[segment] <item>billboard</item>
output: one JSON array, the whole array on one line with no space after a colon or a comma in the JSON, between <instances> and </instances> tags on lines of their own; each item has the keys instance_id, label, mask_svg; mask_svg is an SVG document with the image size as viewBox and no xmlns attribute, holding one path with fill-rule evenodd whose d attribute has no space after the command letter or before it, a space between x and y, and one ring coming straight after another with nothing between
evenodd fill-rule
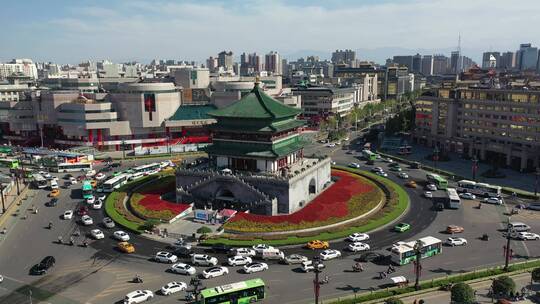
<instances>
[{"instance_id":1,"label":"billboard","mask_svg":"<svg viewBox=\"0 0 540 304\"><path fill-rule=\"evenodd\" d=\"M149 120L151 121L153 120L152 113L156 111L155 94L153 93L145 93L144 96L144 111L148 113L149 113Z\"/></svg>"}]
</instances>

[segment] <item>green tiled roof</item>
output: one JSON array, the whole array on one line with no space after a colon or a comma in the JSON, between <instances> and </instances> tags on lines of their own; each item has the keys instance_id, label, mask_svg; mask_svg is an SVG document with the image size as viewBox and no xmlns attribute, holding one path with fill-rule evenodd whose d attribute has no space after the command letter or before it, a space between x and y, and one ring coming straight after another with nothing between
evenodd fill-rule
<instances>
[{"instance_id":1,"label":"green tiled roof","mask_svg":"<svg viewBox=\"0 0 540 304\"><path fill-rule=\"evenodd\" d=\"M305 125L305 122L300 120L288 120L283 123L273 123L269 125L262 125L264 126L256 125L252 125L246 124L241 127L223 124L214 124L209 126L210 129L217 130L235 132L255 132L255 133L259 132L263 133L270 132L279 132L288 130Z\"/></svg>"},{"instance_id":2,"label":"green tiled roof","mask_svg":"<svg viewBox=\"0 0 540 304\"><path fill-rule=\"evenodd\" d=\"M213 105L181 105L177 110L168 120L194 120L209 119L213 119L207 114L211 111L215 110L217 108Z\"/></svg>"},{"instance_id":3,"label":"green tiled roof","mask_svg":"<svg viewBox=\"0 0 540 304\"><path fill-rule=\"evenodd\" d=\"M209 154L214 155L241 156L242 157L269 158L273 159L288 155L303 148L304 144L300 139L299 141L281 145L273 145L275 146L260 144L256 144L236 143L228 142L226 143L214 141L212 145L205 147L205 151Z\"/></svg>"},{"instance_id":4,"label":"green tiled roof","mask_svg":"<svg viewBox=\"0 0 540 304\"><path fill-rule=\"evenodd\" d=\"M223 117L224 118L239 118L262 119L277 119L289 117L293 117L301 113L301 110L285 105L269 96L261 90L257 83L253 89L253 90L238 101L226 107L207 113L211 116L217 118Z\"/></svg>"}]
</instances>

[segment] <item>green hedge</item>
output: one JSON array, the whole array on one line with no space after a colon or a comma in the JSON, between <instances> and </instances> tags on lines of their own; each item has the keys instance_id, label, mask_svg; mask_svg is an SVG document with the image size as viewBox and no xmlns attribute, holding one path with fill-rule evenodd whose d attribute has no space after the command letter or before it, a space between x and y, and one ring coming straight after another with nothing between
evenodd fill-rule
<instances>
[{"instance_id":1,"label":"green hedge","mask_svg":"<svg viewBox=\"0 0 540 304\"><path fill-rule=\"evenodd\" d=\"M508 272L504 271L503 266L465 273L427 281L422 281L420 285L420 289L424 289L435 288L450 284L478 279L505 274L512 272L535 268L540 266L540 260L533 260L535 261L523 262L510 265ZM366 293L358 295L354 298L342 300L338 300L330 303L339 304L351 304L364 302L378 299L382 299L398 295L402 295L416 291L413 286L403 288L398 288L396 287L371 293Z\"/></svg>"},{"instance_id":2,"label":"green hedge","mask_svg":"<svg viewBox=\"0 0 540 304\"><path fill-rule=\"evenodd\" d=\"M139 234L143 232L140 228L140 223L134 222L128 220L124 217L115 209L114 204L115 206L115 201L119 198L120 194L119 192L112 192L105 201L105 211L108 216L115 222L119 225L135 233Z\"/></svg>"},{"instance_id":3,"label":"green hedge","mask_svg":"<svg viewBox=\"0 0 540 304\"><path fill-rule=\"evenodd\" d=\"M314 239L325 240L332 240L346 237L351 234L357 232L368 232L392 222L396 219L408 208L409 202L408 196L404 189L392 181L367 172L361 171L361 174L374 179L382 183L390 189L394 191L398 197L397 203L390 212L386 212L382 217L368 220L368 222L363 225L350 227L333 232L324 232L319 234L308 236L292 236L281 239L272 239L272 237L252 238L243 240L239 239L230 239L225 237L206 239L202 245L210 245L218 243L223 243L232 246L248 246L260 243L265 243L274 246L279 246L303 244ZM360 171L344 167L334 166L338 169L355 173L360 173Z\"/></svg>"}]
</instances>

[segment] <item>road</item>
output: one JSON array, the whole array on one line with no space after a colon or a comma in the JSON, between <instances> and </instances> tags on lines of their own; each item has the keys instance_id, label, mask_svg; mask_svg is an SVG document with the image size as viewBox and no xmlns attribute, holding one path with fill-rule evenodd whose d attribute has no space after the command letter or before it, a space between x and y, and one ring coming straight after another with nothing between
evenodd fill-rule
<instances>
[{"instance_id":1,"label":"road","mask_svg":"<svg viewBox=\"0 0 540 304\"><path fill-rule=\"evenodd\" d=\"M135 236L132 241L137 246L137 254L128 256L114 250L115 241L108 238L114 229L103 229L107 235L106 239L93 242L90 248L55 244L58 235L68 238L76 229L87 230L74 221L65 221L59 218L65 209L72 209L82 201L78 184L71 190L63 189L57 207L44 207L48 192L43 190L34 191L33 199L26 204L40 206L39 214L31 215L25 220L17 219L0 245L0 271L7 279L0 286L0 303L28 303L28 286L34 286L32 294L35 299L42 289L48 291L51 295L39 296L43 301L53 303L113 303L121 299L127 292L141 288L155 291L167 282L175 280L190 282L188 277L165 272L169 265L150 262L149 257L167 245L158 242ZM486 205L480 210L476 209L477 201L465 201L460 210L446 210L439 214L431 209L431 202L421 197L422 189L406 189L411 197L411 210L402 220L413 224L412 230L402 234L393 233L387 228L372 233L369 243L373 248L383 249L399 240L409 240L429 235L443 239L448 236L440 232L449 224L456 224L465 227L464 237L470 242L466 247L445 248L442 255L424 260L423 278L427 279L435 277L502 263L502 247L504 240L499 230L506 213L505 207ZM313 293L312 280L314 275L301 273L297 267L272 263L269 270L262 273L247 275L239 272L239 267L230 267L231 273L227 276L203 281L209 287L261 276L267 284L269 297L263 303L309 303ZM389 282L376 279L379 272L386 270L386 265L369 264L364 273L354 273L350 270L356 255L346 256L340 259L327 262L324 274L330 276L330 283L322 286L321 293L324 299L342 296L375 288ZM28 276L28 269L46 255L54 255L58 263L49 274L40 277ZM306 150L326 151L339 164L345 165L352 161L363 163L340 147L332 149L313 144ZM532 241L526 243L512 241L517 258L536 255L540 250L540 242ZM534 231L540 230L540 216L532 212L525 212L513 217L532 226ZM168 297L158 296L150 303L176 303L183 294ZM413 276L411 265L398 267L396 275ZM418 170L408 170L411 178L421 181L425 176L425 172ZM299 248L284 249L286 253L299 252L311 256L317 253ZM136 273L144 278L144 284L135 284L129 282ZM90 211L97 224L103 216L102 211ZM490 242L481 241L477 238L484 232L491 234ZM346 243L340 241L331 243L333 248L342 249ZM401 184L405 183L391 173L388 177ZM44 228L50 220L55 227L51 230ZM224 261L224 257L219 255L220 261ZM145 160L135 163L148 162L152 160Z\"/></svg>"}]
</instances>

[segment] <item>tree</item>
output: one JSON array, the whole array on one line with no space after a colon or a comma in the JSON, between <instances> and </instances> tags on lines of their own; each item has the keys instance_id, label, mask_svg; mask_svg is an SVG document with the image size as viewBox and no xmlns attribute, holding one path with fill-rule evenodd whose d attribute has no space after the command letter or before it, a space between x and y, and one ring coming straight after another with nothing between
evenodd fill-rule
<instances>
[{"instance_id":1,"label":"tree","mask_svg":"<svg viewBox=\"0 0 540 304\"><path fill-rule=\"evenodd\" d=\"M403 301L397 298L390 298L386 300L385 299L385 304L403 304Z\"/></svg>"},{"instance_id":2,"label":"tree","mask_svg":"<svg viewBox=\"0 0 540 304\"><path fill-rule=\"evenodd\" d=\"M535 268L531 273L531 277L532 281L536 282L540 281L540 266L539 268Z\"/></svg>"},{"instance_id":3,"label":"tree","mask_svg":"<svg viewBox=\"0 0 540 304\"><path fill-rule=\"evenodd\" d=\"M204 235L212 232L212 228L211 230L210 228L206 226L203 226L199 228L196 231L197 233L202 234Z\"/></svg>"},{"instance_id":4,"label":"tree","mask_svg":"<svg viewBox=\"0 0 540 304\"><path fill-rule=\"evenodd\" d=\"M330 130L336 130L338 125L338 120L334 117L332 116L327 119L327 123L329 127Z\"/></svg>"},{"instance_id":5,"label":"tree","mask_svg":"<svg viewBox=\"0 0 540 304\"><path fill-rule=\"evenodd\" d=\"M514 292L516 287L515 282L510 277L506 276L502 276L493 280L492 287L493 293L502 295L507 296Z\"/></svg>"},{"instance_id":6,"label":"tree","mask_svg":"<svg viewBox=\"0 0 540 304\"><path fill-rule=\"evenodd\" d=\"M451 289L451 299L452 303L468 304L472 304L476 301L473 290L468 284L464 283L458 283L454 285L453 285Z\"/></svg>"},{"instance_id":7,"label":"tree","mask_svg":"<svg viewBox=\"0 0 540 304\"><path fill-rule=\"evenodd\" d=\"M141 225L140 229L150 231L154 229L159 223L159 220L155 219L148 219Z\"/></svg>"}]
</instances>

